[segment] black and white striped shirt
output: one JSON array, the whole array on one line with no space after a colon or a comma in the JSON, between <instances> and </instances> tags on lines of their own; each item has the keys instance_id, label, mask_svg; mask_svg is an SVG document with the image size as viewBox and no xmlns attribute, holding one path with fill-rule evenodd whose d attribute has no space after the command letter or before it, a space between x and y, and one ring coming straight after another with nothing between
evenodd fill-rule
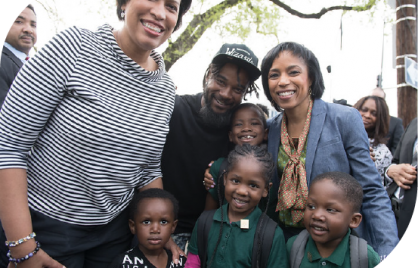
<instances>
[{"instance_id":1,"label":"black and white striped shirt","mask_svg":"<svg viewBox=\"0 0 418 268\"><path fill-rule=\"evenodd\" d=\"M158 70L151 72L145 70L124 54L117 44L109 25L104 25L95 32L73 27L59 34L20 70L0 112L0 169L9 168L27 168L28 181L29 207L55 219L73 224L90 225L106 224L118 215L129 203L136 187L141 187L161 176L160 163L161 154L169 128L169 122L174 106L175 91L173 82L166 72L162 57L157 52L152 52L152 56L159 66Z\"/></svg>"}]
</instances>

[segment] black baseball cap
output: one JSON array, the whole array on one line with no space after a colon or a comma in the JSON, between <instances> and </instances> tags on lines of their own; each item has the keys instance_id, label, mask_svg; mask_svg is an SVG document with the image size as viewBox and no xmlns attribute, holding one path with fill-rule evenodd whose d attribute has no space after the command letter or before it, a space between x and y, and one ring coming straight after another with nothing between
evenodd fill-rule
<instances>
[{"instance_id":1,"label":"black baseball cap","mask_svg":"<svg viewBox=\"0 0 418 268\"><path fill-rule=\"evenodd\" d=\"M261 74L261 72L257 66L258 64L258 59L251 49L249 49L246 45L242 44L229 44L227 43L222 45L222 46L211 62L216 64L219 63L231 62L245 69L248 73L250 77L250 80L254 81L258 79Z\"/></svg>"}]
</instances>

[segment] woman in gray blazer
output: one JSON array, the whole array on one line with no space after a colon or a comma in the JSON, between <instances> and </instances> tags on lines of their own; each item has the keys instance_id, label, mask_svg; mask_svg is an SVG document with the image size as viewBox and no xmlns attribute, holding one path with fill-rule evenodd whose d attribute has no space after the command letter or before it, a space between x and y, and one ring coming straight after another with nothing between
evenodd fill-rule
<instances>
[{"instance_id":1,"label":"woman in gray blazer","mask_svg":"<svg viewBox=\"0 0 418 268\"><path fill-rule=\"evenodd\" d=\"M273 178L268 214L280 224L287 238L297 234L303 229L303 213L310 183L317 175L330 171L338 171L348 173L357 179L363 187L364 195L362 210L364 220L356 231L378 252L382 260L391 252L398 242L395 218L391 210L389 199L380 181L380 177L373 162L370 157L368 145L368 140L360 114L356 109L332 103L327 103L321 100L324 89L324 84L318 61L314 54L302 45L291 42L286 42L278 45L269 51L263 60L261 68L262 74L262 82L265 94L275 108L281 113L269 121L269 127L268 148L277 162L277 168Z\"/></svg>"}]
</instances>

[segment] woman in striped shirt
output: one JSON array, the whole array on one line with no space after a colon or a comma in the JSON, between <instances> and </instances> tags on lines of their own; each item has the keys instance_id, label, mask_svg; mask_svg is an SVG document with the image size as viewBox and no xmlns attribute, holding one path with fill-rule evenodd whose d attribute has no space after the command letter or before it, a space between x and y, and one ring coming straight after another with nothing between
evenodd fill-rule
<instances>
[{"instance_id":1,"label":"woman in striped shirt","mask_svg":"<svg viewBox=\"0 0 418 268\"><path fill-rule=\"evenodd\" d=\"M160 160L174 103L175 89L172 81L166 72L162 57L153 50L167 40L173 31L180 26L182 17L191 5L191 0L117 0L117 14L124 23L122 29L116 30L108 25L101 26L96 32L73 27L59 34L22 68L10 90L0 113L0 219L4 230L0 235L10 248L9 262L22 260L18 267L47 267L105 267L116 255L129 248L130 238L126 209L136 189L162 188ZM0 248L0 266L4 267L8 261L5 257L7 248Z\"/></svg>"}]
</instances>

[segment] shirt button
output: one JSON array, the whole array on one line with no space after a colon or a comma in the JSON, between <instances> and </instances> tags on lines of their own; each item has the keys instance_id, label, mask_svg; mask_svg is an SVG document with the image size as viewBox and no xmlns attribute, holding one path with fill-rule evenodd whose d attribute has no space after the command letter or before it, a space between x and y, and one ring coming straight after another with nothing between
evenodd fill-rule
<instances>
[{"instance_id":1,"label":"shirt button","mask_svg":"<svg viewBox=\"0 0 418 268\"><path fill-rule=\"evenodd\" d=\"M326 266L328 264L325 262L326 261L322 262L322 266Z\"/></svg>"}]
</instances>

